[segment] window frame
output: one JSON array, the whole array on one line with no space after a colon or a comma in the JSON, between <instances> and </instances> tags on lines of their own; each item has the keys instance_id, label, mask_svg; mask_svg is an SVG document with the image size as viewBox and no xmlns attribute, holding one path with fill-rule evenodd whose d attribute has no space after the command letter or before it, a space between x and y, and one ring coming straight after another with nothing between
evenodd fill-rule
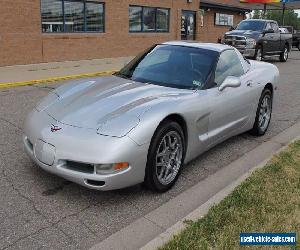
<instances>
[{"instance_id":1,"label":"window frame","mask_svg":"<svg viewBox=\"0 0 300 250\"><path fill-rule=\"evenodd\" d=\"M217 26L222 26L229 27L234 25L234 15L224 13L216 12L215 11L214 20L214 25ZM225 15L227 18L227 23L228 23L228 17L232 17L232 24L223 24L217 23L217 16L218 14L220 20L220 15Z\"/></svg>"},{"instance_id":2,"label":"window frame","mask_svg":"<svg viewBox=\"0 0 300 250\"><path fill-rule=\"evenodd\" d=\"M170 8L162 7L145 6L139 5L134 5L130 4L128 8L128 19L129 29L129 33L169 33L170 31L170 26L171 10ZM130 30L130 22L129 15L130 7L137 7L141 8L141 30ZM155 30L144 30L144 8L151 8L155 9ZM168 19L167 26L168 24L168 29L164 31L165 30L158 30L157 27L157 11L158 9L167 10L168 12Z\"/></svg>"},{"instance_id":3,"label":"window frame","mask_svg":"<svg viewBox=\"0 0 300 250\"><path fill-rule=\"evenodd\" d=\"M88 33L93 34L100 34L105 33L105 23L106 9L105 2L94 0L60 0L62 5L62 11L63 31L59 32L51 32L43 31L42 3L42 0L40 0L40 4L41 22L41 30L42 34L84 34ZM65 6L65 2L82 2L83 4L84 11L83 20L84 31L72 32L66 31L66 25ZM86 4L88 3L92 3L100 5L98 6L102 5L103 13L103 31L87 31L87 25Z\"/></svg>"},{"instance_id":4,"label":"window frame","mask_svg":"<svg viewBox=\"0 0 300 250\"><path fill-rule=\"evenodd\" d=\"M234 49L228 48L230 49L226 49L220 52L218 59L217 58L216 62L213 72L213 82L214 86L210 88L217 88L223 83L226 78L224 79L222 83L221 82L219 86L218 83L214 80L216 80L216 73L217 69L220 59L221 55L225 52L229 51L233 51L236 55L238 59L240 65L243 72L244 73L239 76L234 76L237 77L241 77L247 73L247 72L240 58L235 49ZM229 74L227 77L230 76Z\"/></svg>"}]
</instances>

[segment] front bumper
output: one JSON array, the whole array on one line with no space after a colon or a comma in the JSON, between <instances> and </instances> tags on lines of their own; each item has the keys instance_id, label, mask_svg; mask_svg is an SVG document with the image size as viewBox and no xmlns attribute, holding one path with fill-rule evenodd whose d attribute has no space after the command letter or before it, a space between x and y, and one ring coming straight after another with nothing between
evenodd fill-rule
<instances>
[{"instance_id":1,"label":"front bumper","mask_svg":"<svg viewBox=\"0 0 300 250\"><path fill-rule=\"evenodd\" d=\"M241 54L245 57L250 58L254 58L255 56L256 51L254 47L253 49L247 48L243 49L237 48Z\"/></svg>"},{"instance_id":2,"label":"front bumper","mask_svg":"<svg viewBox=\"0 0 300 250\"><path fill-rule=\"evenodd\" d=\"M134 185L144 181L145 169L148 149L149 145L138 145L128 137L117 138L99 135L94 130L90 129L77 128L59 123L44 112L33 111L28 117L25 124L25 134L23 138L24 147L25 151L35 163L43 169L49 172L86 187L104 191L118 189ZM95 164L112 164L120 162L128 162L130 167L120 172L108 175L100 175L95 172L91 166ZM67 167L66 162L75 162L88 168L71 168ZM62 129L55 132L51 132L51 124L58 124Z\"/></svg>"},{"instance_id":3,"label":"front bumper","mask_svg":"<svg viewBox=\"0 0 300 250\"><path fill-rule=\"evenodd\" d=\"M242 51L243 56L244 56L248 58L254 58L255 56L256 50L254 49L244 49L246 50Z\"/></svg>"}]
</instances>

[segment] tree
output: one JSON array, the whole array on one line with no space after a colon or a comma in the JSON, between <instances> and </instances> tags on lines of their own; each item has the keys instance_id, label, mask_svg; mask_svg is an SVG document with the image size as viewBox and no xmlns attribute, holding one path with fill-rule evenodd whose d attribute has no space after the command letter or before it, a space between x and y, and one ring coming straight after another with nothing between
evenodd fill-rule
<instances>
[{"instance_id":1,"label":"tree","mask_svg":"<svg viewBox=\"0 0 300 250\"><path fill-rule=\"evenodd\" d=\"M260 10L254 10L251 18L254 19L268 19L277 21L279 25L284 26L282 25L289 26L293 26L295 30L300 30L300 17L298 17L298 14L293 10L285 10L284 21L284 25L282 22L282 10L267 10L265 18L263 16L263 12Z\"/></svg>"},{"instance_id":2,"label":"tree","mask_svg":"<svg viewBox=\"0 0 300 250\"><path fill-rule=\"evenodd\" d=\"M297 14L294 10L285 10L284 19L284 23L282 23L282 10L268 10L266 14L266 19L269 19L277 21L279 25L292 26L297 30L300 29L300 19Z\"/></svg>"},{"instance_id":3,"label":"tree","mask_svg":"<svg viewBox=\"0 0 300 250\"><path fill-rule=\"evenodd\" d=\"M259 10L254 10L253 14L252 19L262 19L262 12Z\"/></svg>"}]
</instances>

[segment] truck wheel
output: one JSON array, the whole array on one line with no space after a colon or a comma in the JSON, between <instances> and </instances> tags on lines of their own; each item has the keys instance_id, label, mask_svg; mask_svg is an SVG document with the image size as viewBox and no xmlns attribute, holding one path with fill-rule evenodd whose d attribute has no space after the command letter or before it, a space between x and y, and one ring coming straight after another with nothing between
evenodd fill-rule
<instances>
[{"instance_id":1,"label":"truck wheel","mask_svg":"<svg viewBox=\"0 0 300 250\"><path fill-rule=\"evenodd\" d=\"M263 59L263 51L261 46L259 46L256 50L254 59L257 61L262 61Z\"/></svg>"},{"instance_id":2,"label":"truck wheel","mask_svg":"<svg viewBox=\"0 0 300 250\"><path fill-rule=\"evenodd\" d=\"M282 62L286 62L288 60L289 52L289 48L286 44L284 50L280 55L280 61Z\"/></svg>"}]
</instances>

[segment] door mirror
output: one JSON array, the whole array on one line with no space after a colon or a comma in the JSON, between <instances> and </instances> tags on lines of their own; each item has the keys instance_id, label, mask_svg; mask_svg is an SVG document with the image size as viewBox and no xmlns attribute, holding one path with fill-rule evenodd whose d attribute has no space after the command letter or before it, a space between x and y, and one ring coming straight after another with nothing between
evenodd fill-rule
<instances>
[{"instance_id":1,"label":"door mirror","mask_svg":"<svg viewBox=\"0 0 300 250\"><path fill-rule=\"evenodd\" d=\"M219 91L222 91L228 87L236 88L241 86L241 83L240 78L232 76L228 76L219 87Z\"/></svg>"},{"instance_id":2,"label":"door mirror","mask_svg":"<svg viewBox=\"0 0 300 250\"><path fill-rule=\"evenodd\" d=\"M230 26L229 29L229 31L233 31L235 28L232 26Z\"/></svg>"},{"instance_id":3,"label":"door mirror","mask_svg":"<svg viewBox=\"0 0 300 250\"><path fill-rule=\"evenodd\" d=\"M272 29L267 29L266 31L265 29L263 33L266 34L274 33L274 30Z\"/></svg>"}]
</instances>

